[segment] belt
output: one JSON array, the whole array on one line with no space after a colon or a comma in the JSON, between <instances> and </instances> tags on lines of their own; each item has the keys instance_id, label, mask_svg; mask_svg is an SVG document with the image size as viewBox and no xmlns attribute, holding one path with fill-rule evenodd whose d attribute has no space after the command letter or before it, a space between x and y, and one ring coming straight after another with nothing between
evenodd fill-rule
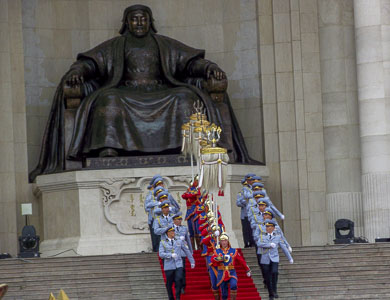
<instances>
[{"instance_id":1,"label":"belt","mask_svg":"<svg viewBox=\"0 0 390 300\"><path fill-rule=\"evenodd\" d=\"M148 85L159 85L163 83L162 80L148 79L144 79L126 80L125 83L126 86L135 87L133 86Z\"/></svg>"},{"instance_id":2,"label":"belt","mask_svg":"<svg viewBox=\"0 0 390 300\"><path fill-rule=\"evenodd\" d=\"M218 266L218 270L223 270L227 271L230 270L234 270L235 269L234 266L230 265L231 266Z\"/></svg>"}]
</instances>

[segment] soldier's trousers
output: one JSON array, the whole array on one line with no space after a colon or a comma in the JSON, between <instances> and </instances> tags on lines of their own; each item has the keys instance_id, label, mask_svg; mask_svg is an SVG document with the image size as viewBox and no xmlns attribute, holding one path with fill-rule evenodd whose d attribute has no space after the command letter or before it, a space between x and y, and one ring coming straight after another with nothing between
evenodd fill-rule
<instances>
[{"instance_id":1,"label":"soldier's trousers","mask_svg":"<svg viewBox=\"0 0 390 300\"><path fill-rule=\"evenodd\" d=\"M186 266L185 268L186 262L186 257L182 257L183 265L183 270L182 285L182 289L185 289L186 285Z\"/></svg>"},{"instance_id":2,"label":"soldier's trousers","mask_svg":"<svg viewBox=\"0 0 390 300\"><path fill-rule=\"evenodd\" d=\"M263 264L261 264L261 260L262 254L259 254L257 250L258 249L257 245L255 246L256 250L257 261L261 271L263 279L263 283L266 284L265 280L265 276L264 271Z\"/></svg>"},{"instance_id":3,"label":"soldier's trousers","mask_svg":"<svg viewBox=\"0 0 390 300\"><path fill-rule=\"evenodd\" d=\"M255 245L255 243L253 237L252 231L248 217L243 218L245 219L241 219L242 229L244 244L244 248L256 246Z\"/></svg>"},{"instance_id":4,"label":"soldier's trousers","mask_svg":"<svg viewBox=\"0 0 390 300\"><path fill-rule=\"evenodd\" d=\"M184 268L176 268L178 269L164 271L166 276L166 286L168 294L169 300L179 300L180 298L182 285L183 269ZM175 283L175 290L176 298L174 298L172 287L173 287L173 283Z\"/></svg>"},{"instance_id":5,"label":"soldier's trousers","mask_svg":"<svg viewBox=\"0 0 390 300\"><path fill-rule=\"evenodd\" d=\"M161 236L154 233L153 225L154 221L154 218L151 224L149 224L149 227L151 236L152 246L153 252L158 252L159 250L159 246L161 238Z\"/></svg>"},{"instance_id":6,"label":"soldier's trousers","mask_svg":"<svg viewBox=\"0 0 390 300\"><path fill-rule=\"evenodd\" d=\"M274 296L277 292L278 271L278 265L279 263L270 261L270 264L262 264L266 283L269 294L269 296Z\"/></svg>"},{"instance_id":7,"label":"soldier's trousers","mask_svg":"<svg viewBox=\"0 0 390 300\"><path fill-rule=\"evenodd\" d=\"M228 299L229 285L230 283L230 290L237 290L237 280L234 278L229 278L231 279L227 281L223 281L220 285L222 297L222 300L224 300Z\"/></svg>"}]
</instances>

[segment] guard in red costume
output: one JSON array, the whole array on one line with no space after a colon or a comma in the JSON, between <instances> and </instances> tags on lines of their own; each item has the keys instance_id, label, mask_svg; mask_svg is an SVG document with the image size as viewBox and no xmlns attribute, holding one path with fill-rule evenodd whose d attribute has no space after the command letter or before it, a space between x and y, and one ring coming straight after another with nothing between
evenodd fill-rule
<instances>
[{"instance_id":1,"label":"guard in red costume","mask_svg":"<svg viewBox=\"0 0 390 300\"><path fill-rule=\"evenodd\" d=\"M215 250L216 254L212 257L211 262L213 266L217 267L218 271L217 278L217 286L221 288L222 298L224 300L228 299L229 286L230 284L230 290L231 300L236 300L237 292L237 280L238 282L237 274L235 269L235 265L240 264L246 269L247 275L249 277L251 276L251 272L243 257L240 255L236 249L230 247L229 237L226 233L222 233L220 237L220 247Z\"/></svg>"},{"instance_id":2,"label":"guard in red costume","mask_svg":"<svg viewBox=\"0 0 390 300\"><path fill-rule=\"evenodd\" d=\"M195 218L197 217L196 212L196 208L198 204L200 204L199 198L200 196L200 192L198 188L197 187L197 183L198 185L197 179L195 179L191 187L188 188L186 192L182 195L182 198L187 201L186 202L187 211L186 212L185 221L187 221L192 248L195 249L195 240L198 235L197 232L197 223Z\"/></svg>"}]
</instances>

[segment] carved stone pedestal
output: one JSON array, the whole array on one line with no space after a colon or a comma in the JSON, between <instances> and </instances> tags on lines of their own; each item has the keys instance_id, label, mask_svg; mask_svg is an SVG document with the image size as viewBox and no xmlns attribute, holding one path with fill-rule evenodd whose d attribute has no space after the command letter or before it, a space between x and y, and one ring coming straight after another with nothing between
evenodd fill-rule
<instances>
[{"instance_id":1,"label":"carved stone pedestal","mask_svg":"<svg viewBox=\"0 0 390 300\"><path fill-rule=\"evenodd\" d=\"M144 205L147 185L153 175L158 174L162 175L166 186L182 207L182 213L186 211L185 201L180 196L186 189L191 178L191 167L165 167L163 168L142 168L107 170L93 170L75 171L41 176L37 177L35 192L40 199L43 230L41 248L42 256L47 256L59 254L63 256L86 255L94 255L151 251L151 242ZM250 172L258 174L266 179L268 175L268 169L263 166L228 165L228 179L224 197L218 197L220 208L227 231L231 237L231 242L234 247L242 245L241 225L238 209L235 204L237 194L241 188L240 181L245 174Z\"/></svg>"}]
</instances>

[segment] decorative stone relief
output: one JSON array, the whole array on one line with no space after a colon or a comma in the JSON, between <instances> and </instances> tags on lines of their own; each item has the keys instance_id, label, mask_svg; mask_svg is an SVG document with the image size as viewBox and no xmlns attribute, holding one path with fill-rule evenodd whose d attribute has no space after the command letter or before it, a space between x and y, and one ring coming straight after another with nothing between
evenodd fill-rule
<instances>
[{"instance_id":1,"label":"decorative stone relief","mask_svg":"<svg viewBox=\"0 0 390 300\"><path fill-rule=\"evenodd\" d=\"M146 232L149 230L146 213L144 209L144 203L147 192L146 188L151 178L143 177L141 178L114 178L110 179L105 182L100 184L100 189L102 193L103 208L105 217L108 222L116 226L119 232L126 235ZM167 187L172 195L184 209L185 202L181 200L181 195L187 188L190 179L183 176L178 177L163 177L165 186Z\"/></svg>"}]
</instances>

